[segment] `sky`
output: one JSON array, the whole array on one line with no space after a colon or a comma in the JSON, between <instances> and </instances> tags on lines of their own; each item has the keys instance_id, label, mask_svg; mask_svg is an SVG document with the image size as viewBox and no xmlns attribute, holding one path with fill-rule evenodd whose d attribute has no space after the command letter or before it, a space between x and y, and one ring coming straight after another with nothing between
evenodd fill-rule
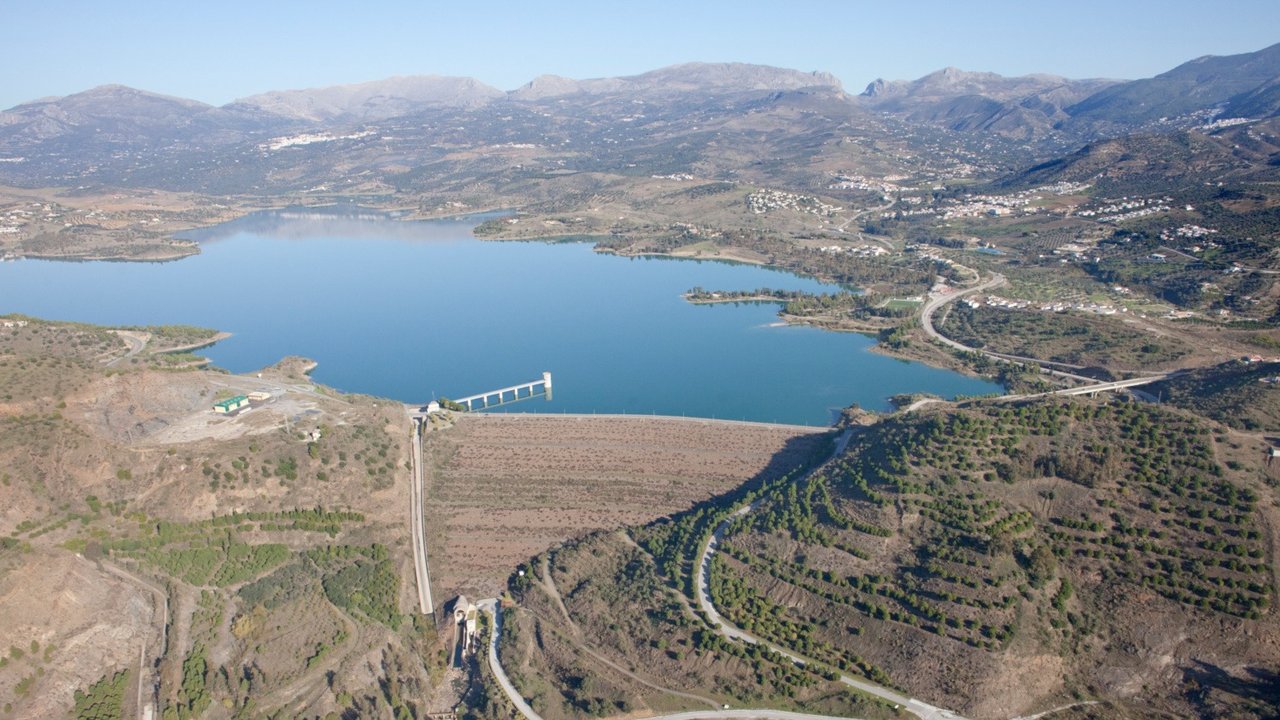
<instances>
[{"instance_id":1,"label":"sky","mask_svg":"<svg viewBox=\"0 0 1280 720\"><path fill-rule=\"evenodd\" d=\"M218 104L269 90L315 87L421 74L470 76L503 90L514 89L541 73L581 78L629 75L685 61L746 62L833 73L854 93L876 78L912 79L947 66L1012 75L1042 72L1074 77L1146 78L1200 55L1249 52L1280 42L1280 0L1126 0L1057 2L1022 0L863 2L859 0L686 0L519 2L417 0L349 2L275 0L202 2L122 0L0 0L0 109L45 96L64 95L111 83Z\"/></svg>"}]
</instances>

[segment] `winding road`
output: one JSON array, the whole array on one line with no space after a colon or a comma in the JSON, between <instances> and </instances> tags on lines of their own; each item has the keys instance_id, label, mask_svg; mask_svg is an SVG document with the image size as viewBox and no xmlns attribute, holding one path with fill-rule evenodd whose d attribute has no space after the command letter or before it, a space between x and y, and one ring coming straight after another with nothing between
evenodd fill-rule
<instances>
[{"instance_id":1,"label":"winding road","mask_svg":"<svg viewBox=\"0 0 1280 720\"><path fill-rule=\"evenodd\" d=\"M931 295L922 310L920 316L922 328L930 338L937 340L954 349L964 352L976 352L995 357L990 353L967 346L944 336L935 329L932 321L932 317L935 311L942 306L966 296L1002 285L1007 281L1003 275L995 273L990 279L983 283L966 289L943 295Z\"/></svg>"},{"instance_id":2,"label":"winding road","mask_svg":"<svg viewBox=\"0 0 1280 720\"><path fill-rule=\"evenodd\" d=\"M698 565L698 571L695 579L698 605L721 634L726 638L767 647L791 660L797 665L806 666L810 661L780 646L770 643L732 625L721 616L715 608L710 595L709 574L711 561L727 527L733 519L748 514L756 508L756 502L740 508L716 528L704 549ZM962 716L860 678L840 674L839 680L844 684L898 706L924 720L964 720Z\"/></svg>"},{"instance_id":3,"label":"winding road","mask_svg":"<svg viewBox=\"0 0 1280 720\"><path fill-rule=\"evenodd\" d=\"M785 649L762 640L730 624L718 613L710 597L709 572L712 557L730 521L755 510L757 502L739 508L715 529L703 550L695 580L698 605L719 633L728 639L765 646L804 667L808 660ZM489 616L491 628L488 653L489 664L497 682L524 720L543 720L516 689L501 664L498 649L502 628L502 619L497 598L478 601L477 607ZM763 708L757 709L728 709L696 710L653 716L644 720L850 720L846 717L804 713ZM966 720L960 714L932 705L863 679L840 674L839 679L843 684L891 703L924 720ZM837 457L843 453L852 437L852 429L847 429L836 441L831 457ZM1095 704L1088 701L1059 707L1017 720L1035 720L1075 706ZM572 621L553 583L548 589L571 625ZM677 692L688 699L707 701L707 698ZM589 651L592 656L619 670L618 666ZM543 566L546 582L551 582L549 568ZM799 479L806 477L820 468L820 463ZM642 681L645 685L664 690L647 682ZM638 680L632 673L625 673Z\"/></svg>"},{"instance_id":4,"label":"winding road","mask_svg":"<svg viewBox=\"0 0 1280 720\"><path fill-rule=\"evenodd\" d=\"M578 648L599 662L634 681L651 689L706 705L712 708L719 708L721 703L703 696L659 685L638 675L634 672L616 663L590 647L585 643L581 629L572 618L552 577L548 555L544 554L541 559L541 571L542 579L540 583L544 591L553 601L568 626Z\"/></svg>"},{"instance_id":5,"label":"winding road","mask_svg":"<svg viewBox=\"0 0 1280 720\"><path fill-rule=\"evenodd\" d=\"M1086 387L1074 388L1049 394L1088 394L1099 391L1124 388L1153 382L1166 376L1133 379L1134 381L1100 382L1095 378L1080 375L1055 368L1065 368L1078 371L1082 366L990 351L965 345L940 334L933 323L933 314L942 306L966 296L1004 284L1006 280L1002 274L994 273L986 282L951 294L932 296L922 309L920 317L922 329L930 338L938 341L949 347L962 352L977 353L1000 362L1018 362L1038 365L1044 373L1087 383ZM1019 398L1028 396L1005 396L1011 398Z\"/></svg>"},{"instance_id":6,"label":"winding road","mask_svg":"<svg viewBox=\"0 0 1280 720\"><path fill-rule=\"evenodd\" d=\"M811 714L769 709L722 709L718 710L697 710L649 717L644 720L851 720L846 717ZM497 599L485 599L476 605L490 617L492 629L490 636L488 655L490 667L499 685L520 714L526 720L543 720L540 716L515 689L499 660L498 647L502 623L501 613L497 611Z\"/></svg>"},{"instance_id":7,"label":"winding road","mask_svg":"<svg viewBox=\"0 0 1280 720\"><path fill-rule=\"evenodd\" d=\"M478 601L477 607L489 616L491 621L491 629L488 654L490 667L497 681L509 699L520 713L527 720L542 720L541 716L537 714L523 697L518 693L505 672L499 660L498 647L502 626L502 613L498 611L498 602L495 598Z\"/></svg>"},{"instance_id":8,"label":"winding road","mask_svg":"<svg viewBox=\"0 0 1280 720\"><path fill-rule=\"evenodd\" d=\"M698 605L721 635L729 639L764 646L784 656L801 666L807 665L810 661L784 648L763 640L729 623L717 612L711 597L709 579L712 558L722 539L725 531L732 521L753 511L761 501L739 507L732 515L717 526L704 548L698 564L695 580ZM840 674L839 679L844 684L898 706L924 720L964 720L960 715L901 694L893 690L860 678ZM841 455L852 437L852 429L847 429L837 441L832 453L833 458ZM801 481L818 470L823 465L820 463L796 480Z\"/></svg>"}]
</instances>

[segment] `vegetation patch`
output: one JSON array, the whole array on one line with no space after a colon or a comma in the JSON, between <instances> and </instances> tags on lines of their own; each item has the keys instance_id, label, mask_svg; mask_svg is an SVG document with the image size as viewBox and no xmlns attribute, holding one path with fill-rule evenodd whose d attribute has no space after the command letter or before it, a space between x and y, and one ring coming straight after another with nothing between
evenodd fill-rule
<instances>
[{"instance_id":1,"label":"vegetation patch","mask_svg":"<svg viewBox=\"0 0 1280 720\"><path fill-rule=\"evenodd\" d=\"M77 720L119 720L122 716L124 692L129 682L130 673L127 669L113 673L108 673L84 691L76 690L74 694L74 707L71 715Z\"/></svg>"}]
</instances>

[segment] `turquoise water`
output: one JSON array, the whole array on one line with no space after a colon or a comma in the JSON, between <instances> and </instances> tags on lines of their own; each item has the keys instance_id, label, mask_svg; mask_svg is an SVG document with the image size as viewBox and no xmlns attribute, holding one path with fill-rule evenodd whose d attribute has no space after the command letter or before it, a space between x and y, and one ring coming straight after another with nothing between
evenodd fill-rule
<instances>
[{"instance_id":1,"label":"turquoise water","mask_svg":"<svg viewBox=\"0 0 1280 720\"><path fill-rule=\"evenodd\" d=\"M52 262L27 260L0 264L0 312L105 324L191 324L227 330L235 336L204 351L217 365L237 373L256 370L291 354L316 359L315 380L341 389L422 403L436 396L458 397L539 378L545 369L554 374L554 399L516 402L505 409L521 412L652 413L827 425L837 410L854 402L869 409L886 409L889 395L920 391L949 396L999 391L993 383L868 352L875 341L860 335L778 325L773 304L690 305L679 296L689 288L834 290L813 280L753 266L655 258L623 258L593 252L589 243L500 243L476 241L469 232L476 219L404 222L334 211L265 213L188 235L202 243L201 255L169 263Z\"/></svg>"}]
</instances>

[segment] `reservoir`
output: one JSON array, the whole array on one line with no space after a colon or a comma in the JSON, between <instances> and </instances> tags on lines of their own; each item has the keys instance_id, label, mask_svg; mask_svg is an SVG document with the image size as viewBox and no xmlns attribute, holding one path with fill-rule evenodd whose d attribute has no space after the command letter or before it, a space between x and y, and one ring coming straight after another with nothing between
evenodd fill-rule
<instances>
[{"instance_id":1,"label":"reservoir","mask_svg":"<svg viewBox=\"0 0 1280 720\"><path fill-rule=\"evenodd\" d=\"M827 292L838 289L807 278L754 266L705 261L621 257L593 252L590 242L488 242L474 239L470 229L484 217L402 223L369 212L305 210L258 213L230 223L183 235L201 242L201 255L166 263L20 261L0 264L0 312L111 325L189 324L229 331L234 336L200 352L231 372L250 372L294 354L317 360L314 380L340 389L420 404L438 396L459 397L540 378L544 369L554 374L554 398L522 401L494 411L683 415L816 425L829 424L839 409L855 403L872 410L888 410L887 398L897 393L928 392L947 397L1000 392L995 383L870 352L875 340L861 335L778 325L776 304L689 305L680 295L688 289L750 290L761 287Z\"/></svg>"}]
</instances>

